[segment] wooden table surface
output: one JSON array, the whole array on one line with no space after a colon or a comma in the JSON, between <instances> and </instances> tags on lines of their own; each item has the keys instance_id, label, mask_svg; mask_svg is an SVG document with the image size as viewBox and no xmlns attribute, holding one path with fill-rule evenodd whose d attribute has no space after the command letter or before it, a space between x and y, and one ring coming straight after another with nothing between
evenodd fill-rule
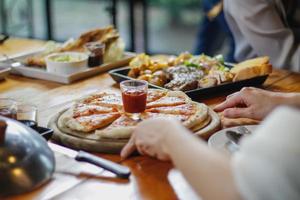
<instances>
[{"instance_id":1,"label":"wooden table surface","mask_svg":"<svg viewBox=\"0 0 300 200\"><path fill-rule=\"evenodd\" d=\"M130 167L132 171L132 175L129 181L118 179L104 171L95 176L84 177L83 181L80 182L63 193L55 197L55 199L98 199L102 198L107 199L177 199L177 196L168 182L167 177L168 171L172 168L172 164L168 162L163 162L144 156L135 156L121 163ZM51 116L64 107L69 105L73 100L85 95L104 89L109 89L118 90L114 81L105 73L68 85L64 85L57 83L12 75L8 76L5 81L0 81L0 97L9 97L21 101L34 104L38 107L38 124L45 126ZM300 74L290 72L282 70L274 70L263 86L266 90L288 92L300 92ZM13 55L27 51L32 51L41 47L45 43L41 41L21 39L10 39L0 47L0 60L2 52L8 55ZM200 100L210 106L213 106L225 99L226 94L222 94L211 98ZM32 193L15 197L11 199L28 199L35 198L37 193L43 189L41 188ZM96 155L115 161L120 162L120 158L118 155L98 154Z\"/></svg>"}]
</instances>

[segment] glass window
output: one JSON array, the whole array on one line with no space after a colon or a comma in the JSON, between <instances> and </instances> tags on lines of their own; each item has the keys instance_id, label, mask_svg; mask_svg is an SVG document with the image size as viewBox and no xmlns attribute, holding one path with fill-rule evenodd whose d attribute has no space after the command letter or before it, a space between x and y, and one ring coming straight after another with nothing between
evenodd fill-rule
<instances>
[{"instance_id":1,"label":"glass window","mask_svg":"<svg viewBox=\"0 0 300 200\"><path fill-rule=\"evenodd\" d=\"M149 41L148 44L149 48L149 52L158 53L173 53L177 54L183 51L188 51L192 52L194 48L198 27L200 21L202 16L201 5L199 0L190 0L186 1L178 0L150 0L148 4L148 18L149 22L148 31L149 31L148 36Z\"/></svg>"}]
</instances>

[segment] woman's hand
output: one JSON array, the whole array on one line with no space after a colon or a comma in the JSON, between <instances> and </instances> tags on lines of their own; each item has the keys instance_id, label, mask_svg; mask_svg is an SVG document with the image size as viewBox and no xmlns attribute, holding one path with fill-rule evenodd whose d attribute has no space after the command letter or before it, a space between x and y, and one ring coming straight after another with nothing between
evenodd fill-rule
<instances>
[{"instance_id":1,"label":"woman's hand","mask_svg":"<svg viewBox=\"0 0 300 200\"><path fill-rule=\"evenodd\" d=\"M168 137L172 137L179 133L184 129L177 121L169 119L159 118L154 119L150 119L140 123L136 128L134 132L126 146L121 150L121 156L124 160L126 158L137 149L140 154L155 157L161 160L170 160L168 152L167 145L166 145Z\"/></svg>"},{"instance_id":2,"label":"woman's hand","mask_svg":"<svg viewBox=\"0 0 300 200\"><path fill-rule=\"evenodd\" d=\"M258 120L262 120L266 116L277 106L283 102L283 98L284 94L282 93L277 93L263 90L258 88L246 87L240 91L235 93L228 96L224 102L218 105L213 109L218 112L224 111L224 117L231 118L248 118Z\"/></svg>"}]
</instances>

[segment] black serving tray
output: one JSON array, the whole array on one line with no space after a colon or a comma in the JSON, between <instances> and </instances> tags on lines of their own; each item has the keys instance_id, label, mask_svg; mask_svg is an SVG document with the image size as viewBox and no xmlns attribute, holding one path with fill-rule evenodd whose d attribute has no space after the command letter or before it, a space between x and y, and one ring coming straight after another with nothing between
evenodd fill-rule
<instances>
[{"instance_id":1,"label":"black serving tray","mask_svg":"<svg viewBox=\"0 0 300 200\"><path fill-rule=\"evenodd\" d=\"M263 75L265 76L260 76L244 80L234 82L226 83L221 84L213 87L207 88L200 88L192 90L187 91L183 91L191 98L194 99L205 98L225 93L239 90L244 87L253 86L260 86L264 83L268 76L269 75ZM127 76L128 73L130 69L130 67L122 67L124 68L120 68L109 71L110 76L118 83L125 80L133 80L133 78ZM160 87L149 83L149 87L152 88L162 89L166 89L167 88ZM227 67L231 67L230 65Z\"/></svg>"}]
</instances>

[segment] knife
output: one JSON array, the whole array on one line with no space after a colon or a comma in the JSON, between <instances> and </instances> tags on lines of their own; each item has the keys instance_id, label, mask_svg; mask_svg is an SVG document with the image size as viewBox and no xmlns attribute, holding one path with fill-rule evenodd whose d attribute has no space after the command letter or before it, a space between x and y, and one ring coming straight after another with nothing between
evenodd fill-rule
<instances>
[{"instance_id":1,"label":"knife","mask_svg":"<svg viewBox=\"0 0 300 200\"><path fill-rule=\"evenodd\" d=\"M82 151L76 151L59 145L52 143L48 142L49 147L55 152L58 152L73 158L78 161L85 162L95 165L102 168L115 174L119 177L121 178L128 179L131 173L129 168L111 161L101 158L86 152Z\"/></svg>"}]
</instances>

